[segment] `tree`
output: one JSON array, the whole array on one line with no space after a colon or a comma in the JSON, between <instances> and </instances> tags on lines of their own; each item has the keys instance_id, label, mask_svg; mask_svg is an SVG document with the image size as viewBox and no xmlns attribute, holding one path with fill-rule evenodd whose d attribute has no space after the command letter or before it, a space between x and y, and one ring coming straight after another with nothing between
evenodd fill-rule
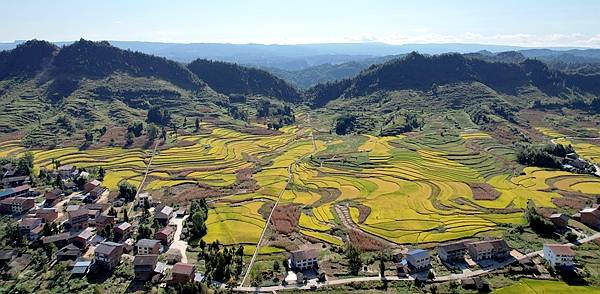
<instances>
[{"instance_id":1,"label":"tree","mask_svg":"<svg viewBox=\"0 0 600 294\"><path fill-rule=\"evenodd\" d=\"M362 267L362 264L361 253L359 249L353 245L349 243L346 247L345 250L345 254L346 258L348 261L350 273L353 275L357 275Z\"/></svg>"},{"instance_id":2,"label":"tree","mask_svg":"<svg viewBox=\"0 0 600 294\"><path fill-rule=\"evenodd\" d=\"M165 126L169 124L171 120L171 118L170 113L166 110L161 110L160 107L156 106L152 106L149 110L147 116L147 122L154 123Z\"/></svg>"},{"instance_id":3,"label":"tree","mask_svg":"<svg viewBox=\"0 0 600 294\"><path fill-rule=\"evenodd\" d=\"M148 141L150 142L154 141L157 137L158 133L158 128L153 124L149 124L147 127L147 131Z\"/></svg>"},{"instance_id":4,"label":"tree","mask_svg":"<svg viewBox=\"0 0 600 294\"><path fill-rule=\"evenodd\" d=\"M33 170L33 166L34 158L33 153L32 153L28 151L20 158L18 159L17 164L17 173L24 176L29 176Z\"/></svg>"},{"instance_id":5,"label":"tree","mask_svg":"<svg viewBox=\"0 0 600 294\"><path fill-rule=\"evenodd\" d=\"M141 225L138 229L137 241L138 240L148 238L152 235L152 229L147 225Z\"/></svg>"},{"instance_id":6,"label":"tree","mask_svg":"<svg viewBox=\"0 0 600 294\"><path fill-rule=\"evenodd\" d=\"M93 133L88 130L89 131L86 131L84 135L86 143L90 144L93 140Z\"/></svg>"},{"instance_id":7,"label":"tree","mask_svg":"<svg viewBox=\"0 0 600 294\"><path fill-rule=\"evenodd\" d=\"M280 263L276 260L274 260L273 265L273 271L277 273L280 271Z\"/></svg>"},{"instance_id":8,"label":"tree","mask_svg":"<svg viewBox=\"0 0 600 294\"><path fill-rule=\"evenodd\" d=\"M107 239L112 241L114 238L114 226L113 224L109 224L105 226L102 231L101 234L103 236Z\"/></svg>"},{"instance_id":9,"label":"tree","mask_svg":"<svg viewBox=\"0 0 600 294\"><path fill-rule=\"evenodd\" d=\"M379 263L379 269L381 278L384 278L385 276L385 261L383 257L383 254L380 254Z\"/></svg>"},{"instance_id":10,"label":"tree","mask_svg":"<svg viewBox=\"0 0 600 294\"><path fill-rule=\"evenodd\" d=\"M262 272L259 265L256 265L252 271L250 275L250 284L254 287L260 287L261 283L262 285L263 279Z\"/></svg>"},{"instance_id":11,"label":"tree","mask_svg":"<svg viewBox=\"0 0 600 294\"><path fill-rule=\"evenodd\" d=\"M577 242L578 236L576 234L571 231L570 231L565 234L565 239L571 243L575 242L576 240Z\"/></svg>"},{"instance_id":12,"label":"tree","mask_svg":"<svg viewBox=\"0 0 600 294\"><path fill-rule=\"evenodd\" d=\"M200 129L200 120L201 119L197 118L195 120L195 132L198 132Z\"/></svg>"},{"instance_id":13,"label":"tree","mask_svg":"<svg viewBox=\"0 0 600 294\"><path fill-rule=\"evenodd\" d=\"M127 209L124 209L123 212L123 221L125 222L129 222L129 219Z\"/></svg>"},{"instance_id":14,"label":"tree","mask_svg":"<svg viewBox=\"0 0 600 294\"><path fill-rule=\"evenodd\" d=\"M105 169L101 166L100 168L99 166L98 173L98 179L99 181L103 181L105 176Z\"/></svg>"},{"instance_id":15,"label":"tree","mask_svg":"<svg viewBox=\"0 0 600 294\"><path fill-rule=\"evenodd\" d=\"M129 202L133 201L137 191L136 187L126 181L124 181L119 184L119 196L120 198L124 198L127 202Z\"/></svg>"},{"instance_id":16,"label":"tree","mask_svg":"<svg viewBox=\"0 0 600 294\"><path fill-rule=\"evenodd\" d=\"M127 131L125 135L126 146L129 146L133 144L134 142L134 136L132 132L131 131Z\"/></svg>"},{"instance_id":17,"label":"tree","mask_svg":"<svg viewBox=\"0 0 600 294\"><path fill-rule=\"evenodd\" d=\"M430 269L428 273L427 277L429 280L433 280L435 277L435 271L434 273L433 269Z\"/></svg>"}]
</instances>

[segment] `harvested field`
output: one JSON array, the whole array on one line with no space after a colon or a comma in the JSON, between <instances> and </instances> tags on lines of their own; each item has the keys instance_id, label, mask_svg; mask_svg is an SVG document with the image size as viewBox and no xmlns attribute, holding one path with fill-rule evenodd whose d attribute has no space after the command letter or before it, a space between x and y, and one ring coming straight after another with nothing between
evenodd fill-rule
<instances>
[{"instance_id":1,"label":"harvested field","mask_svg":"<svg viewBox=\"0 0 600 294\"><path fill-rule=\"evenodd\" d=\"M273 212L271 220L272 225L275 230L280 233L288 234L296 230L299 221L300 215L300 210L298 206L294 205L278 205Z\"/></svg>"},{"instance_id":2,"label":"harvested field","mask_svg":"<svg viewBox=\"0 0 600 294\"><path fill-rule=\"evenodd\" d=\"M478 200L496 200L501 194L501 193L497 191L494 187L486 183L470 183L469 186L471 188L473 195L473 199Z\"/></svg>"}]
</instances>

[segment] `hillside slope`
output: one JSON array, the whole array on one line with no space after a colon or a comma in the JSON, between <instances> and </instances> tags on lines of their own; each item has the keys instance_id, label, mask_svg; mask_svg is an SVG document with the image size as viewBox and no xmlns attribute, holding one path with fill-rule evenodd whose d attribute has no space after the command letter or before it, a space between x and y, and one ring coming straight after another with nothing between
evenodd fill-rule
<instances>
[{"instance_id":1,"label":"hillside slope","mask_svg":"<svg viewBox=\"0 0 600 294\"><path fill-rule=\"evenodd\" d=\"M490 62L477 58L471 58L458 54L447 54L428 57L416 53L412 53L406 57L390 61L380 65L375 65L363 71L356 77L340 81L318 85L306 91L305 96L315 106L322 106L335 99L342 97L346 98L367 95L380 91L406 90L411 89L423 91L429 91L439 85L476 82L481 83L500 93L511 95L518 95L522 89L532 86L549 96L555 96L573 91L596 94L600 93L600 75L569 74L549 69L546 65L539 61L527 59L519 63L509 62Z\"/></svg>"},{"instance_id":2,"label":"hillside slope","mask_svg":"<svg viewBox=\"0 0 600 294\"><path fill-rule=\"evenodd\" d=\"M197 59L188 65L189 70L208 83L212 88L221 93L228 94L262 95L272 97L291 102L298 102L300 97L296 89L288 84L283 80L278 78L266 71L258 69L241 66L236 64L202 59Z\"/></svg>"},{"instance_id":3,"label":"hillside slope","mask_svg":"<svg viewBox=\"0 0 600 294\"><path fill-rule=\"evenodd\" d=\"M20 45L13 50L0 52L0 110L3 114L0 120L0 133L20 132L16 137L23 137L26 142L37 145L53 145L65 138L77 139L82 138L84 132L105 127L124 127L134 121L145 121L148 108L155 106L171 113L175 121L184 117L217 117L226 111L216 105L225 98L214 91L183 65L163 58L119 49L104 42L93 42L84 40L59 48L47 42L33 40Z\"/></svg>"}]
</instances>

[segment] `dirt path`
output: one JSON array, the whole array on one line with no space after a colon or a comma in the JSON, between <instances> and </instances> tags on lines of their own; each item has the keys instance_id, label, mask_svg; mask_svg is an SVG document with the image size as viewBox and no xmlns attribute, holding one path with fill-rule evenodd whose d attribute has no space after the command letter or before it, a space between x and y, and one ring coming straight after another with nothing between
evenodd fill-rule
<instances>
[{"instance_id":1,"label":"dirt path","mask_svg":"<svg viewBox=\"0 0 600 294\"><path fill-rule=\"evenodd\" d=\"M399 245L388 240L372 234L364 231L360 229L352 219L348 206L344 205L334 205L334 209L340 220L343 226L350 230L355 230L359 231L384 244L388 247L396 249L397 248L404 248L403 246Z\"/></svg>"},{"instance_id":2,"label":"dirt path","mask_svg":"<svg viewBox=\"0 0 600 294\"><path fill-rule=\"evenodd\" d=\"M131 215L133 209L135 205L135 200L137 200L138 196L141 192L146 180L151 165L154 157L156 154L156 150L158 145L160 141L157 141L154 146L150 159L146 167L143 178L139 185L137 189L137 191L134 197L134 200L132 204L129 208L128 211L128 215Z\"/></svg>"},{"instance_id":3,"label":"dirt path","mask_svg":"<svg viewBox=\"0 0 600 294\"><path fill-rule=\"evenodd\" d=\"M250 261L247 269L240 284L240 287L244 285L258 254L262 241L271 221L272 216L276 208L280 201L283 194L292 180L293 178L293 174L292 170L293 166L299 163L298 162L309 155L304 155L296 160L288 166L288 178L284 187L279 193L277 199L270 212L267 219L264 227L261 233L254 252ZM315 141L313 132L311 132L311 137L313 145L313 151L311 155L317 152L316 142Z\"/></svg>"}]
</instances>

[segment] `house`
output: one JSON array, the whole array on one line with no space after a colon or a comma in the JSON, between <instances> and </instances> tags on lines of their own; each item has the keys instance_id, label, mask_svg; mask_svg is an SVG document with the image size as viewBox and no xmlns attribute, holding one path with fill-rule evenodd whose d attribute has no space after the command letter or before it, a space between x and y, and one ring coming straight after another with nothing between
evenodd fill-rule
<instances>
[{"instance_id":1,"label":"house","mask_svg":"<svg viewBox=\"0 0 600 294\"><path fill-rule=\"evenodd\" d=\"M430 268L430 263L431 261L429 252L427 250L419 249L414 250L410 251L406 254L406 260L408 265L411 270L415 271L419 271Z\"/></svg>"},{"instance_id":2,"label":"house","mask_svg":"<svg viewBox=\"0 0 600 294\"><path fill-rule=\"evenodd\" d=\"M8 265L17 255L17 254L16 250L0 250L0 272L2 272Z\"/></svg>"},{"instance_id":3,"label":"house","mask_svg":"<svg viewBox=\"0 0 600 294\"><path fill-rule=\"evenodd\" d=\"M85 184L84 185L84 192L87 193L88 193L94 189L101 186L102 183L101 182L97 180L93 180L93 181L88 182Z\"/></svg>"},{"instance_id":4,"label":"house","mask_svg":"<svg viewBox=\"0 0 600 294\"><path fill-rule=\"evenodd\" d=\"M557 228L562 229L566 228L568 226L569 216L565 214L561 213L558 213L550 215L549 219Z\"/></svg>"},{"instance_id":5,"label":"house","mask_svg":"<svg viewBox=\"0 0 600 294\"><path fill-rule=\"evenodd\" d=\"M20 215L34 207L35 203L34 198L10 197L12 198L6 198L0 201L0 212L7 214L15 214Z\"/></svg>"},{"instance_id":6,"label":"house","mask_svg":"<svg viewBox=\"0 0 600 294\"><path fill-rule=\"evenodd\" d=\"M466 241L462 241L452 242L439 245L437 248L439 258L443 261L446 262L464 261L464 257L467 251Z\"/></svg>"},{"instance_id":7,"label":"house","mask_svg":"<svg viewBox=\"0 0 600 294\"><path fill-rule=\"evenodd\" d=\"M89 225L89 219L90 217L88 213L88 209L84 208L80 208L78 209L73 211L69 211L68 214L68 223L70 226L71 230L78 231L87 228Z\"/></svg>"},{"instance_id":8,"label":"house","mask_svg":"<svg viewBox=\"0 0 600 294\"><path fill-rule=\"evenodd\" d=\"M63 195L63 191L59 189L55 189L50 191L45 192L44 197L48 206L53 206L57 200L59 200L62 195Z\"/></svg>"},{"instance_id":9,"label":"house","mask_svg":"<svg viewBox=\"0 0 600 294\"><path fill-rule=\"evenodd\" d=\"M56 252L56 257L58 261L75 260L81 255L81 250L76 246L72 244L68 244L60 249Z\"/></svg>"},{"instance_id":10,"label":"house","mask_svg":"<svg viewBox=\"0 0 600 294\"><path fill-rule=\"evenodd\" d=\"M74 265L72 271L71 270L72 275L79 276L84 276L88 273L90 268L92 264L92 261L88 260L77 260Z\"/></svg>"},{"instance_id":11,"label":"house","mask_svg":"<svg viewBox=\"0 0 600 294\"><path fill-rule=\"evenodd\" d=\"M156 207L154 218L162 225L167 225L173 216L173 208L169 206L163 205Z\"/></svg>"},{"instance_id":12,"label":"house","mask_svg":"<svg viewBox=\"0 0 600 294\"><path fill-rule=\"evenodd\" d=\"M151 254L149 255L136 255L133 261L134 271L135 275L135 279L139 281L143 281L150 280L155 273L155 269L157 265L158 259L158 254Z\"/></svg>"},{"instance_id":13,"label":"house","mask_svg":"<svg viewBox=\"0 0 600 294\"><path fill-rule=\"evenodd\" d=\"M31 186L27 185L23 185L21 186L15 187L2 190L0 190L0 200L9 198L18 197L27 197L31 195Z\"/></svg>"},{"instance_id":14,"label":"house","mask_svg":"<svg viewBox=\"0 0 600 294\"><path fill-rule=\"evenodd\" d=\"M511 249L505 241L501 239L497 239L493 240L487 240L467 243L467 247L469 252L470 257L475 261L478 261L490 259L503 259L509 257Z\"/></svg>"},{"instance_id":15,"label":"house","mask_svg":"<svg viewBox=\"0 0 600 294\"><path fill-rule=\"evenodd\" d=\"M25 236L30 240L37 240L43 228L43 220L40 218L23 218L19 224L19 232L20 236Z\"/></svg>"},{"instance_id":16,"label":"house","mask_svg":"<svg viewBox=\"0 0 600 294\"><path fill-rule=\"evenodd\" d=\"M408 277L408 275L410 272L406 259L401 259L401 260L395 263L397 277Z\"/></svg>"},{"instance_id":17,"label":"house","mask_svg":"<svg viewBox=\"0 0 600 294\"><path fill-rule=\"evenodd\" d=\"M68 244L71 238L71 237L70 233L61 233L49 236L45 236L41 238L43 246L49 246L50 244L54 244L55 246L59 248L64 246Z\"/></svg>"},{"instance_id":18,"label":"house","mask_svg":"<svg viewBox=\"0 0 600 294\"><path fill-rule=\"evenodd\" d=\"M139 193L138 196L138 206L141 208L147 207L151 207L152 205L152 197L148 194L150 193L144 192L146 193Z\"/></svg>"},{"instance_id":19,"label":"house","mask_svg":"<svg viewBox=\"0 0 600 294\"><path fill-rule=\"evenodd\" d=\"M99 214L95 219L96 232L102 232L106 226L115 224L115 218L116 217L103 214Z\"/></svg>"},{"instance_id":20,"label":"house","mask_svg":"<svg viewBox=\"0 0 600 294\"><path fill-rule=\"evenodd\" d=\"M87 228L84 229L78 233L73 237L73 244L77 245L80 248L87 248L90 244L95 235L93 228Z\"/></svg>"},{"instance_id":21,"label":"house","mask_svg":"<svg viewBox=\"0 0 600 294\"><path fill-rule=\"evenodd\" d=\"M574 266L574 261L575 253L573 249L569 245L555 244L543 244L543 257L549 262L552 267L557 268L561 267L564 268L570 268Z\"/></svg>"},{"instance_id":22,"label":"house","mask_svg":"<svg viewBox=\"0 0 600 294\"><path fill-rule=\"evenodd\" d=\"M63 186L66 191L71 191L69 192L77 191L78 189L77 185L73 182L71 181L69 181L65 183L64 182Z\"/></svg>"},{"instance_id":23,"label":"house","mask_svg":"<svg viewBox=\"0 0 600 294\"><path fill-rule=\"evenodd\" d=\"M165 227L164 227L155 234L155 239L160 240L163 245L165 246L169 246L172 242L174 238L175 234L175 229L171 226L167 226Z\"/></svg>"},{"instance_id":24,"label":"house","mask_svg":"<svg viewBox=\"0 0 600 294\"><path fill-rule=\"evenodd\" d=\"M56 208L42 208L35 211L35 217L41 218L46 222L52 222L58 218L58 213Z\"/></svg>"},{"instance_id":25,"label":"house","mask_svg":"<svg viewBox=\"0 0 600 294\"><path fill-rule=\"evenodd\" d=\"M12 188L24 185L29 184L29 176L8 176L10 177L5 177L2 179L3 187L8 188Z\"/></svg>"},{"instance_id":26,"label":"house","mask_svg":"<svg viewBox=\"0 0 600 294\"><path fill-rule=\"evenodd\" d=\"M103 268L108 270L112 270L120 263L121 257L123 253L123 245L118 243L110 242L101 242L96 248L94 254L94 259L96 264Z\"/></svg>"},{"instance_id":27,"label":"house","mask_svg":"<svg viewBox=\"0 0 600 294\"><path fill-rule=\"evenodd\" d=\"M161 244L159 240L145 239L140 239L136 244L137 250L137 254L142 255L155 254L159 254L160 252Z\"/></svg>"},{"instance_id":28,"label":"house","mask_svg":"<svg viewBox=\"0 0 600 294\"><path fill-rule=\"evenodd\" d=\"M290 252L291 256L290 260L292 268L295 268L300 270L312 268L317 267L318 263L317 259L320 252L317 248L310 248L306 249L303 249Z\"/></svg>"},{"instance_id":29,"label":"house","mask_svg":"<svg viewBox=\"0 0 600 294\"><path fill-rule=\"evenodd\" d=\"M181 263L176 263L172 268L172 276L171 283L185 283L194 281L196 268L194 264L189 264L179 262Z\"/></svg>"},{"instance_id":30,"label":"house","mask_svg":"<svg viewBox=\"0 0 600 294\"><path fill-rule=\"evenodd\" d=\"M71 165L65 165L57 167L57 171L58 175L63 179L65 179L70 178L73 171L75 170L73 166Z\"/></svg>"},{"instance_id":31,"label":"house","mask_svg":"<svg viewBox=\"0 0 600 294\"><path fill-rule=\"evenodd\" d=\"M132 225L127 222L124 222L119 224L114 228L115 234L115 239L120 240L126 239L130 237L132 230Z\"/></svg>"},{"instance_id":32,"label":"house","mask_svg":"<svg viewBox=\"0 0 600 294\"><path fill-rule=\"evenodd\" d=\"M469 290L475 290L479 292L480 293L486 293L490 291L489 282L486 280L480 277L475 277L471 278L466 278L461 280L461 285L464 289Z\"/></svg>"},{"instance_id":33,"label":"house","mask_svg":"<svg viewBox=\"0 0 600 294\"><path fill-rule=\"evenodd\" d=\"M89 197L85 198L92 202L94 202L98 200L107 189L101 186L97 186L99 187L96 187L90 191L88 196Z\"/></svg>"},{"instance_id":34,"label":"house","mask_svg":"<svg viewBox=\"0 0 600 294\"><path fill-rule=\"evenodd\" d=\"M600 206L596 206L589 208L585 208L579 212L580 214L580 221L588 226L595 228L599 228L600 226Z\"/></svg>"}]
</instances>

